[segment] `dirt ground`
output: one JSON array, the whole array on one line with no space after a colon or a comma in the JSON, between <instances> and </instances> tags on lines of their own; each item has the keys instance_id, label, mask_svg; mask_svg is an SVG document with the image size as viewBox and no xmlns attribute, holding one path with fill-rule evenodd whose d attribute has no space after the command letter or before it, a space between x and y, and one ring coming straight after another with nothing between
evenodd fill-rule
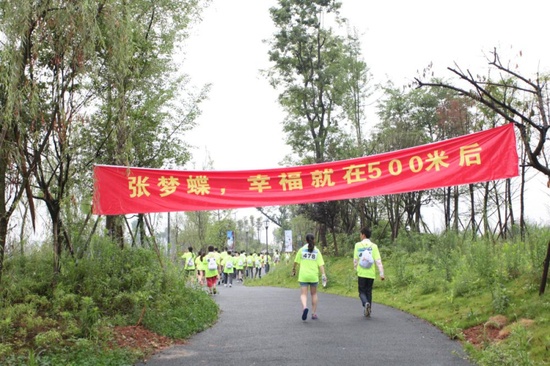
<instances>
[{"instance_id":1,"label":"dirt ground","mask_svg":"<svg viewBox=\"0 0 550 366\"><path fill-rule=\"evenodd\" d=\"M185 344L185 340L176 340L160 335L148 330L142 326L125 326L121 327L115 327L114 331L115 341L118 347L140 350L147 356L150 356L164 349L177 344Z\"/></svg>"}]
</instances>

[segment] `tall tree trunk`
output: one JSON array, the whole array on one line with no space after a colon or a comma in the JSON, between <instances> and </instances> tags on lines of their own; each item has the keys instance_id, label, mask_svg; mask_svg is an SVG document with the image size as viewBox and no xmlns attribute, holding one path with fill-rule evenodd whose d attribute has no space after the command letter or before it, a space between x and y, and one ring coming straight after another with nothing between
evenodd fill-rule
<instances>
[{"instance_id":1,"label":"tall tree trunk","mask_svg":"<svg viewBox=\"0 0 550 366\"><path fill-rule=\"evenodd\" d=\"M489 182L485 182L484 185L483 206L483 212L482 216L484 231L484 236L488 238L491 231L490 229L488 217L488 211L489 189Z\"/></svg>"},{"instance_id":2,"label":"tall tree trunk","mask_svg":"<svg viewBox=\"0 0 550 366\"><path fill-rule=\"evenodd\" d=\"M137 226L135 231L133 230L132 229L128 220L125 216L121 216L124 220L124 222L129 234L131 243L130 242L130 247L134 248L135 246L136 248L136 238L138 234L138 230Z\"/></svg>"},{"instance_id":3,"label":"tall tree trunk","mask_svg":"<svg viewBox=\"0 0 550 366\"><path fill-rule=\"evenodd\" d=\"M7 239L7 230L9 222L9 217L8 212L6 208L7 203L6 200L6 173L7 167L6 160L0 155L0 284L2 283L3 265L4 258Z\"/></svg>"},{"instance_id":4,"label":"tall tree trunk","mask_svg":"<svg viewBox=\"0 0 550 366\"><path fill-rule=\"evenodd\" d=\"M327 247L327 239L326 234L327 236L327 231L326 224L322 223L320 223L319 228L319 232L321 244L322 249Z\"/></svg>"},{"instance_id":5,"label":"tall tree trunk","mask_svg":"<svg viewBox=\"0 0 550 366\"><path fill-rule=\"evenodd\" d=\"M522 241L526 240L525 239L525 230L526 226L525 219L525 193L526 173L526 169L525 164L522 164L521 171L521 175L520 198L520 236Z\"/></svg>"},{"instance_id":6,"label":"tall tree trunk","mask_svg":"<svg viewBox=\"0 0 550 366\"><path fill-rule=\"evenodd\" d=\"M508 211L509 223L507 231L508 231L511 237L513 237L514 233L512 229L514 227L515 223L513 208L512 195L511 179L506 179L506 198L507 202L506 206Z\"/></svg>"},{"instance_id":7,"label":"tall tree trunk","mask_svg":"<svg viewBox=\"0 0 550 366\"><path fill-rule=\"evenodd\" d=\"M330 231L332 231L332 235L334 244L334 255L336 256L340 255L338 253L338 247L336 233L334 228Z\"/></svg>"},{"instance_id":8,"label":"tall tree trunk","mask_svg":"<svg viewBox=\"0 0 550 366\"><path fill-rule=\"evenodd\" d=\"M454 185L453 190L453 199L454 209L453 207L454 213L453 224L453 228L456 233L458 233L459 229L459 187Z\"/></svg>"},{"instance_id":9,"label":"tall tree trunk","mask_svg":"<svg viewBox=\"0 0 550 366\"><path fill-rule=\"evenodd\" d=\"M500 198L497 187L497 183L493 181L492 185L492 189L494 193L495 205L496 205L497 221L495 229L499 231L498 237L505 237L505 230L503 227L502 216L501 209Z\"/></svg>"},{"instance_id":10,"label":"tall tree trunk","mask_svg":"<svg viewBox=\"0 0 550 366\"><path fill-rule=\"evenodd\" d=\"M386 201L387 202L386 206L388 214L388 222L390 226L391 232L391 240L393 241L397 238L399 229L400 221L400 210L399 212L400 204L402 199L401 195L397 194L388 195Z\"/></svg>"},{"instance_id":11,"label":"tall tree trunk","mask_svg":"<svg viewBox=\"0 0 550 366\"><path fill-rule=\"evenodd\" d=\"M52 236L53 254L54 254L53 261L53 266L54 282L52 285L55 287L61 267L61 259L62 247L60 242L59 227L59 213L58 204L54 201L47 201L46 204L48 208L50 215L52 226Z\"/></svg>"},{"instance_id":12,"label":"tall tree trunk","mask_svg":"<svg viewBox=\"0 0 550 366\"><path fill-rule=\"evenodd\" d=\"M5 253L7 234L8 222L9 222L8 218L5 213L6 212L0 212L0 284L2 283L2 279L3 269L4 268L3 264Z\"/></svg>"},{"instance_id":13,"label":"tall tree trunk","mask_svg":"<svg viewBox=\"0 0 550 366\"><path fill-rule=\"evenodd\" d=\"M470 208L470 220L472 232L472 238L474 241L477 235L478 226L476 221L475 200L475 196L474 185L469 183Z\"/></svg>"},{"instance_id":14,"label":"tall tree trunk","mask_svg":"<svg viewBox=\"0 0 550 366\"><path fill-rule=\"evenodd\" d=\"M115 243L117 243L122 250L124 247L123 232L122 217L118 215L113 216L106 216L106 226L108 234Z\"/></svg>"},{"instance_id":15,"label":"tall tree trunk","mask_svg":"<svg viewBox=\"0 0 550 366\"><path fill-rule=\"evenodd\" d=\"M444 213L445 223L445 231L449 231L450 229L451 217L451 187L443 188L444 192L444 209L445 215Z\"/></svg>"},{"instance_id":16,"label":"tall tree trunk","mask_svg":"<svg viewBox=\"0 0 550 366\"><path fill-rule=\"evenodd\" d=\"M139 244L143 247L145 248L148 241L147 240L146 228L145 221L146 218L144 214L139 214L138 217L137 226L136 230L138 230L139 236L138 234L139 240Z\"/></svg>"},{"instance_id":17,"label":"tall tree trunk","mask_svg":"<svg viewBox=\"0 0 550 366\"><path fill-rule=\"evenodd\" d=\"M422 205L421 198L422 196L423 195L419 194L415 205L414 216L414 225L413 227L416 232L420 232L420 225L423 220L422 221L421 209Z\"/></svg>"}]
</instances>

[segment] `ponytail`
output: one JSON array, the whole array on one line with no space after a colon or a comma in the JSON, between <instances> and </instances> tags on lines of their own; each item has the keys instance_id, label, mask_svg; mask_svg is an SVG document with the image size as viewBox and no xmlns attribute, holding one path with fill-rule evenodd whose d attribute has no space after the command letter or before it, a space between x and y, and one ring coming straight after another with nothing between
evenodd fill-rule
<instances>
[{"instance_id":1,"label":"ponytail","mask_svg":"<svg viewBox=\"0 0 550 366\"><path fill-rule=\"evenodd\" d=\"M308 244L308 252L313 252L314 248L314 235L310 233L309 232L306 236L306 241Z\"/></svg>"}]
</instances>

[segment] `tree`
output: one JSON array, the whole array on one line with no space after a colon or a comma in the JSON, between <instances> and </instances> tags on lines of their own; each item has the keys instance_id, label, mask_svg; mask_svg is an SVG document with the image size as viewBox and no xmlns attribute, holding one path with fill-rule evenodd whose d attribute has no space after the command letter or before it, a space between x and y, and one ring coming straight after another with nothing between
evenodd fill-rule
<instances>
[{"instance_id":1,"label":"tree","mask_svg":"<svg viewBox=\"0 0 550 366\"><path fill-rule=\"evenodd\" d=\"M454 85L447 82L435 81L423 81L417 77L416 82L419 88L431 87L451 90L462 96L475 102L483 113L501 117L500 123L514 123L518 130L524 153L527 159L525 165L533 168L550 179L550 167L547 162L546 147L549 125L549 96L548 85L549 75L536 74L533 79L522 75L511 67L502 63L496 48L492 53L492 58L488 60L490 71L490 76L474 76L469 70L463 71L460 67L448 68L465 86ZM512 190L508 187L505 202L511 203ZM522 216L519 222L523 225L524 221ZM492 76L492 72L496 72L496 77ZM511 215L511 209L507 211Z\"/></svg>"},{"instance_id":2,"label":"tree","mask_svg":"<svg viewBox=\"0 0 550 366\"><path fill-rule=\"evenodd\" d=\"M383 88L385 97L378 102L378 115L380 119L378 126L378 132L373 135L369 143L375 153L380 153L412 147L434 141L440 133L436 128L437 107L441 104L442 96L428 93L396 88L391 82ZM404 194L391 195L391 197L386 197L382 200L391 230L391 240L397 238L401 226L408 225L414 230L419 231L421 226L425 226L422 219L421 212L422 204L429 202L428 192L418 191Z\"/></svg>"},{"instance_id":3,"label":"tree","mask_svg":"<svg viewBox=\"0 0 550 366\"><path fill-rule=\"evenodd\" d=\"M330 26L331 22L338 24L343 21L337 12L342 3L332 0L319 0L306 2L294 0L279 0L279 7L270 8L271 17L278 30L270 44L269 59L274 64L267 74L273 87L280 90L279 101L288 114L283 127L287 135L287 142L300 157L309 157L316 163L324 162L327 142L331 135L339 133L338 122L346 117L343 111L345 96L349 94L351 84L350 75L362 75L361 67L366 67L364 63L350 62L350 54L355 55L352 49L357 44L349 42L343 37L336 35ZM353 66L354 73L349 72Z\"/></svg>"},{"instance_id":4,"label":"tree","mask_svg":"<svg viewBox=\"0 0 550 366\"><path fill-rule=\"evenodd\" d=\"M90 94L86 92L87 74L94 62L96 33L96 8L61 2L34 3L26 1L14 3L10 1L3 7L5 19L13 20L3 23L3 30L9 40L3 49L8 70L12 70L17 77L7 78L8 100L12 101L10 112L17 112L8 125L12 127L19 149L19 156L25 159L25 164L21 158L17 167L17 173L24 183L32 176L37 186L32 196L45 202L52 224L54 263L54 273L59 273L59 260L63 245L73 254L70 236L63 222L61 214L63 207L70 204L70 177L74 170L73 161L76 147L71 137L74 124L85 123L86 118L79 114L90 99Z\"/></svg>"},{"instance_id":5,"label":"tree","mask_svg":"<svg viewBox=\"0 0 550 366\"><path fill-rule=\"evenodd\" d=\"M101 23L104 46L100 51L101 65L96 81L97 96L101 103L93 125L93 136L97 136L95 150L101 152L101 163L128 166L144 166L157 168L184 164L190 157L182 137L184 132L193 127L195 118L200 114L198 106L205 97L208 88L187 97L181 92L186 88L187 78L177 74L177 68L172 59L177 44L187 36L187 30L200 9L200 1L162 0L113 3L111 7L104 9L105 21ZM123 246L123 218L119 216L108 216L106 226L111 236Z\"/></svg>"},{"instance_id":6,"label":"tree","mask_svg":"<svg viewBox=\"0 0 550 366\"><path fill-rule=\"evenodd\" d=\"M280 91L279 102L287 113L282 126L293 152L300 158L299 164L321 163L350 157L349 152L356 157L359 150L356 143L351 137L351 130L360 133L361 107L361 100L364 96L367 70L366 64L358 58L359 48L356 38L339 36L332 26L338 27L346 21L338 15L341 3L335 0L318 0L305 2L297 0L278 0L278 6L270 9L271 18L278 29L270 43L269 60L274 64L267 73L272 86ZM336 207L341 204L347 207L347 203L335 203L305 212L325 211L328 206L335 209L330 211L335 214L341 210ZM322 246L327 246L324 227L320 229ZM353 118L350 124L348 118Z\"/></svg>"},{"instance_id":7,"label":"tree","mask_svg":"<svg viewBox=\"0 0 550 366\"><path fill-rule=\"evenodd\" d=\"M44 201L52 223L54 274L60 271L60 254L65 247L73 254L70 223L77 227L82 207L76 204L81 198L88 199L91 191L91 178L91 162L125 163L132 162L146 164L159 167L166 162L176 163L187 160L188 155L179 137L192 123L198 112L195 104L204 97L201 93L186 106L178 93L182 86L182 79L169 77L175 70L170 60L176 44L185 35L187 27L200 9L201 0L175 0L122 2L116 1L68 2L56 0L47 2L19 1L7 0L2 5L2 55L0 61L4 89L0 91L3 123L2 158L0 162L0 178L11 179L11 187L4 185L0 213L0 241L2 258L5 238L2 227L18 202L24 192L30 193L30 183L34 183L33 199ZM18 186L8 198L5 191L13 188L16 181ZM178 109L174 108L175 99L179 99ZM102 153L108 160L97 159Z\"/></svg>"}]
</instances>

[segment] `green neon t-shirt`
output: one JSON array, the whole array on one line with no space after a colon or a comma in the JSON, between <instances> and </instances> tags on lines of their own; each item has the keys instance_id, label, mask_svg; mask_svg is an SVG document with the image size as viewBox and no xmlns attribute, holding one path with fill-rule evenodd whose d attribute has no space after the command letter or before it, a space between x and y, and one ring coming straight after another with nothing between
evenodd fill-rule
<instances>
[{"instance_id":1,"label":"green neon t-shirt","mask_svg":"<svg viewBox=\"0 0 550 366\"><path fill-rule=\"evenodd\" d=\"M204 256L203 262L205 273L205 277L208 278L214 277L218 275L218 268L214 269L209 269L208 266L209 261L213 260L216 264L216 265L220 265L220 260L219 255L213 252L209 252L206 256Z\"/></svg>"},{"instance_id":2,"label":"green neon t-shirt","mask_svg":"<svg viewBox=\"0 0 550 366\"><path fill-rule=\"evenodd\" d=\"M186 270L195 270L195 257L193 253L191 252L185 252L181 257L184 262L184 266Z\"/></svg>"},{"instance_id":3,"label":"green neon t-shirt","mask_svg":"<svg viewBox=\"0 0 550 366\"><path fill-rule=\"evenodd\" d=\"M223 269L223 273L225 273L229 274L234 273L235 265L235 258L231 256L227 255L222 261L221 264Z\"/></svg>"},{"instance_id":4,"label":"green neon t-shirt","mask_svg":"<svg viewBox=\"0 0 550 366\"><path fill-rule=\"evenodd\" d=\"M381 259L378 247L377 245L373 243L368 239L365 239L360 242L356 243L354 249L354 259L355 263L358 263L361 253L366 250L370 250L374 261ZM373 265L369 268L364 268L357 264L357 276L365 278L372 278L372 279L376 278L376 274L375 265Z\"/></svg>"},{"instance_id":5,"label":"green neon t-shirt","mask_svg":"<svg viewBox=\"0 0 550 366\"><path fill-rule=\"evenodd\" d=\"M246 261L241 255L238 255L234 257L235 264L235 268L236 270L240 270L244 268Z\"/></svg>"},{"instance_id":6,"label":"green neon t-shirt","mask_svg":"<svg viewBox=\"0 0 550 366\"><path fill-rule=\"evenodd\" d=\"M295 262L300 265L299 272L298 281L301 282L314 283L319 282L319 267L324 266L324 262L321 251L315 246L311 254L308 250L308 245L306 244L296 252Z\"/></svg>"}]
</instances>

